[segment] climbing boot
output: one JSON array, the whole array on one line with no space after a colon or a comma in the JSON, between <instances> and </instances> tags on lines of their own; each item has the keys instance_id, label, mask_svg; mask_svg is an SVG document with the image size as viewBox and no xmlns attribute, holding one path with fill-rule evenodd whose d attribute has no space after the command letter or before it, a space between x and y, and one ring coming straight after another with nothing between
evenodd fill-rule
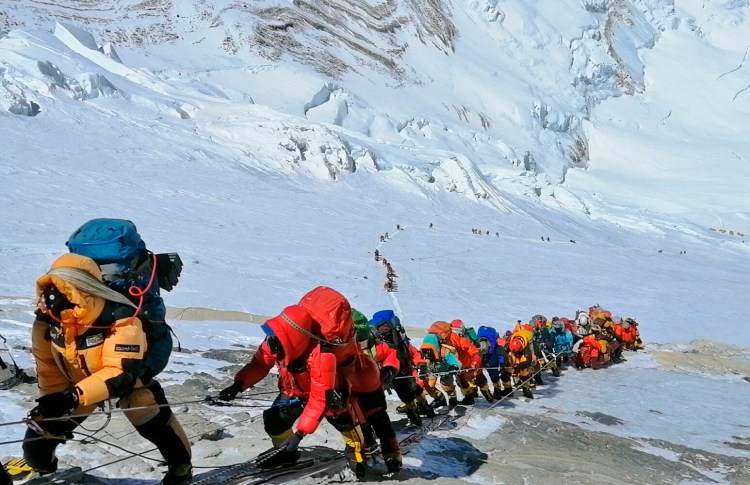
<instances>
[{"instance_id":1,"label":"climbing boot","mask_svg":"<svg viewBox=\"0 0 750 485\"><path fill-rule=\"evenodd\" d=\"M397 451L397 452L388 453L384 453L384 459L387 470L391 478L395 478L400 472L403 466L401 453Z\"/></svg>"},{"instance_id":2,"label":"climbing boot","mask_svg":"<svg viewBox=\"0 0 750 485\"><path fill-rule=\"evenodd\" d=\"M487 402L491 403L493 402L495 398L492 392L488 389L482 389L480 392L487 401Z\"/></svg>"},{"instance_id":3,"label":"climbing boot","mask_svg":"<svg viewBox=\"0 0 750 485\"><path fill-rule=\"evenodd\" d=\"M406 414L408 419L410 423L416 426L421 426L422 424L422 420L417 411L416 407L410 407L412 408L407 408Z\"/></svg>"},{"instance_id":4,"label":"climbing boot","mask_svg":"<svg viewBox=\"0 0 750 485\"><path fill-rule=\"evenodd\" d=\"M432 405L428 404L426 401L422 400L417 402L417 408L418 414L431 418L435 416L435 412Z\"/></svg>"},{"instance_id":5,"label":"climbing boot","mask_svg":"<svg viewBox=\"0 0 750 485\"><path fill-rule=\"evenodd\" d=\"M534 399L534 396L530 388L523 388L522 391L524 397L530 399Z\"/></svg>"},{"instance_id":6,"label":"climbing boot","mask_svg":"<svg viewBox=\"0 0 750 485\"><path fill-rule=\"evenodd\" d=\"M433 401L430 405L434 408L443 407L447 405L445 397L441 392Z\"/></svg>"},{"instance_id":7,"label":"climbing boot","mask_svg":"<svg viewBox=\"0 0 750 485\"><path fill-rule=\"evenodd\" d=\"M189 484L192 480L193 475L192 470L192 465L189 463L167 467L169 468L160 484L163 485L184 485Z\"/></svg>"}]
</instances>

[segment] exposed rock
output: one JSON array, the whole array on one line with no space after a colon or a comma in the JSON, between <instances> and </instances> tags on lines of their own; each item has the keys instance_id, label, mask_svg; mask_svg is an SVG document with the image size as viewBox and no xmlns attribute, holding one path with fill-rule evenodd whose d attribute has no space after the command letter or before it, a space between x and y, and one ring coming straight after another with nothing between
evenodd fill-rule
<instances>
[{"instance_id":1,"label":"exposed rock","mask_svg":"<svg viewBox=\"0 0 750 485\"><path fill-rule=\"evenodd\" d=\"M599 412L576 411L576 415L586 417L592 420L605 425L609 426L620 425L624 423L624 421L614 416L612 416Z\"/></svg>"}]
</instances>

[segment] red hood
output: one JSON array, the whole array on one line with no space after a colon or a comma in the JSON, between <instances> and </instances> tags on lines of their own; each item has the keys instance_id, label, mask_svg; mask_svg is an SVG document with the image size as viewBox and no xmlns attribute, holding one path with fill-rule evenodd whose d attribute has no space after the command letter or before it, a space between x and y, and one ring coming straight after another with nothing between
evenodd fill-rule
<instances>
[{"instance_id":1,"label":"red hood","mask_svg":"<svg viewBox=\"0 0 750 485\"><path fill-rule=\"evenodd\" d=\"M309 348L317 344L312 338L294 327L290 321L302 329L307 332L311 332L313 323L310 314L298 305L293 305L285 308L281 314L267 321L266 324L274 333L279 339L284 349L285 357L285 361L287 364L295 360L305 353Z\"/></svg>"}]
</instances>

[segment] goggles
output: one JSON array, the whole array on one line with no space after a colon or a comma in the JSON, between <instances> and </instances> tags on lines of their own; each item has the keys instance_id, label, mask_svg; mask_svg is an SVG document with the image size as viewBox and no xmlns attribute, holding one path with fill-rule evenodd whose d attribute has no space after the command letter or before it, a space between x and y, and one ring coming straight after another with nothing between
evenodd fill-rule
<instances>
[{"instance_id":1,"label":"goggles","mask_svg":"<svg viewBox=\"0 0 750 485\"><path fill-rule=\"evenodd\" d=\"M429 348L424 348L419 350L422 357L423 358L427 360L432 361L436 360L435 355L433 349Z\"/></svg>"}]
</instances>

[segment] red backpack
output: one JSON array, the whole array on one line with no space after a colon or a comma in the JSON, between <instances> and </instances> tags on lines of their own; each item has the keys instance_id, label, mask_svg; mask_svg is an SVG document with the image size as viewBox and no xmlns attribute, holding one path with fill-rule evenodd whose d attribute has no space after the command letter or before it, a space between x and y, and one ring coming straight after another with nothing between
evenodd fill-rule
<instances>
[{"instance_id":1,"label":"red backpack","mask_svg":"<svg viewBox=\"0 0 750 485\"><path fill-rule=\"evenodd\" d=\"M347 299L340 293L329 287L321 286L312 290L301 298L299 306L307 310L314 320L312 332L323 340L334 345L355 341L355 333L350 305Z\"/></svg>"}]
</instances>

